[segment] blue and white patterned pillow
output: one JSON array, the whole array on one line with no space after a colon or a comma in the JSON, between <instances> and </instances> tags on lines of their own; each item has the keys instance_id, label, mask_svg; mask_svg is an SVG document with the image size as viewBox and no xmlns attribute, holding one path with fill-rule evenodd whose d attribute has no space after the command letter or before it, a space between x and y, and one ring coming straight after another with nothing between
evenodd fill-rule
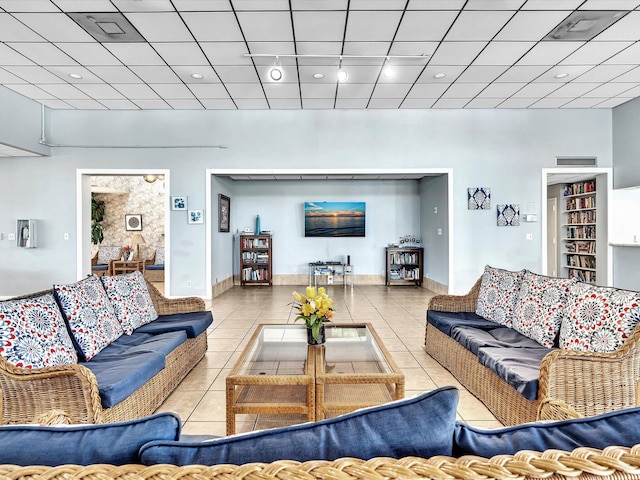
<instances>
[{"instance_id":1,"label":"blue and white patterned pillow","mask_svg":"<svg viewBox=\"0 0 640 480\"><path fill-rule=\"evenodd\" d=\"M125 334L131 335L135 329L141 326L157 319L158 315L156 311L143 276L139 270L129 274L113 276L102 276L101 280L104 286L112 306Z\"/></svg>"},{"instance_id":2,"label":"blue and white patterned pillow","mask_svg":"<svg viewBox=\"0 0 640 480\"><path fill-rule=\"evenodd\" d=\"M98 252L97 260L97 264L108 264L112 260L120 260L122 248L117 246L100 246Z\"/></svg>"},{"instance_id":3,"label":"blue and white patterned pillow","mask_svg":"<svg viewBox=\"0 0 640 480\"><path fill-rule=\"evenodd\" d=\"M495 268L487 265L484 272L478 298L476 313L486 319L508 327L512 327L512 319L518 297L524 270L516 272Z\"/></svg>"},{"instance_id":4,"label":"blue and white patterned pillow","mask_svg":"<svg viewBox=\"0 0 640 480\"><path fill-rule=\"evenodd\" d=\"M73 284L65 285L54 285L54 290L57 300L70 328L71 334L79 351L80 360L88 361L123 334L123 330L101 282L95 275L91 275L86 278Z\"/></svg>"},{"instance_id":5,"label":"blue and white patterned pillow","mask_svg":"<svg viewBox=\"0 0 640 480\"><path fill-rule=\"evenodd\" d=\"M156 249L156 253L154 265L164 265L165 261L165 252L164 248L161 247Z\"/></svg>"},{"instance_id":6,"label":"blue and white patterned pillow","mask_svg":"<svg viewBox=\"0 0 640 480\"><path fill-rule=\"evenodd\" d=\"M609 287L601 287L579 282L570 287L567 304L567 318L563 321L560 333L560 348L582 351L606 353L617 351L631 334L640 320L640 293L633 291L625 290Z\"/></svg>"},{"instance_id":7,"label":"blue and white patterned pillow","mask_svg":"<svg viewBox=\"0 0 640 480\"><path fill-rule=\"evenodd\" d=\"M52 294L45 294L34 298L10 300L0 302L0 354L10 363L18 367L30 369L77 363L77 355L58 306Z\"/></svg>"}]
</instances>

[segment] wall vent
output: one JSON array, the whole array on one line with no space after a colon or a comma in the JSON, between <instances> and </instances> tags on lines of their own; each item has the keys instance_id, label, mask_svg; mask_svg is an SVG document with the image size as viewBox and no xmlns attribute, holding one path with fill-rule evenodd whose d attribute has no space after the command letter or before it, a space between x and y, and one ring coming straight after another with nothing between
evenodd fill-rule
<instances>
[{"instance_id":1,"label":"wall vent","mask_svg":"<svg viewBox=\"0 0 640 480\"><path fill-rule=\"evenodd\" d=\"M597 167L597 157L556 157L556 167Z\"/></svg>"}]
</instances>

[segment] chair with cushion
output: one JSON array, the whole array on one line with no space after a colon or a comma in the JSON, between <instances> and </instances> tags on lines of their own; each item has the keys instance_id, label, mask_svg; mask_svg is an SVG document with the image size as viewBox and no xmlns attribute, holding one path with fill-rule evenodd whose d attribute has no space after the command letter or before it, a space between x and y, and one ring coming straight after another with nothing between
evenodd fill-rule
<instances>
[{"instance_id":1,"label":"chair with cushion","mask_svg":"<svg viewBox=\"0 0 640 480\"><path fill-rule=\"evenodd\" d=\"M144 276L148 281L153 282L164 282L164 274L165 252L163 247L160 247L155 250L153 255L149 259L145 260L144 265Z\"/></svg>"},{"instance_id":2,"label":"chair with cushion","mask_svg":"<svg viewBox=\"0 0 640 480\"><path fill-rule=\"evenodd\" d=\"M92 273L99 277L105 275L113 275L113 261L121 259L123 247L115 246L103 246L101 245L96 253L91 260L91 267Z\"/></svg>"}]
</instances>

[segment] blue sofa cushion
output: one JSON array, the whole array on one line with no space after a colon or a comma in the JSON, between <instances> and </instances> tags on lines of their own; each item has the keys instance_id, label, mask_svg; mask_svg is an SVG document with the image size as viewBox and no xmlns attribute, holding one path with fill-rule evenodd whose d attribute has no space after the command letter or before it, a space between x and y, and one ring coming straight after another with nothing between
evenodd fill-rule
<instances>
[{"instance_id":1,"label":"blue sofa cushion","mask_svg":"<svg viewBox=\"0 0 640 480\"><path fill-rule=\"evenodd\" d=\"M0 464L10 464L24 466L42 465L46 466L107 464L120 465L140 463L139 452L142 445L154 440L176 440L180 437L181 421L174 413L162 413L144 418L119 423L45 426L35 425L10 425L0 426Z\"/></svg>"},{"instance_id":2,"label":"blue sofa cushion","mask_svg":"<svg viewBox=\"0 0 640 480\"><path fill-rule=\"evenodd\" d=\"M97 264L91 266L91 269L97 271L104 271L108 270L109 266L110 265L104 264Z\"/></svg>"},{"instance_id":3,"label":"blue sofa cushion","mask_svg":"<svg viewBox=\"0 0 640 480\"><path fill-rule=\"evenodd\" d=\"M163 315L153 322L139 327L136 332L155 334L178 331L186 331L188 338L195 338L207 329L213 323L213 317L211 311L204 311L192 312L169 315Z\"/></svg>"},{"instance_id":4,"label":"blue sofa cushion","mask_svg":"<svg viewBox=\"0 0 640 480\"><path fill-rule=\"evenodd\" d=\"M496 323L487 320L473 312L444 312L432 310L427 310L427 322L431 324L439 330L449 336L451 335L451 329L455 326L467 326L486 330L495 329L496 327Z\"/></svg>"},{"instance_id":5,"label":"blue sofa cushion","mask_svg":"<svg viewBox=\"0 0 640 480\"><path fill-rule=\"evenodd\" d=\"M464 455L477 455L487 458L504 454L512 455L521 450L543 451L549 449L557 449L569 451L579 447L589 447L601 449L611 445L630 447L640 442L640 408L636 407L586 418L548 422L537 422L496 429L481 429L458 423L455 428L453 455L458 457Z\"/></svg>"},{"instance_id":6,"label":"blue sofa cushion","mask_svg":"<svg viewBox=\"0 0 640 480\"><path fill-rule=\"evenodd\" d=\"M165 367L165 359L168 354L187 340L185 332L170 332L160 335L140 334L136 332L130 336L123 336L97 355L90 362L80 363L95 373L103 408L110 408L124 400L153 377Z\"/></svg>"},{"instance_id":7,"label":"blue sofa cushion","mask_svg":"<svg viewBox=\"0 0 640 480\"><path fill-rule=\"evenodd\" d=\"M157 265L147 265L145 266L145 270L164 270L164 264L161 264Z\"/></svg>"},{"instance_id":8,"label":"blue sofa cushion","mask_svg":"<svg viewBox=\"0 0 640 480\"><path fill-rule=\"evenodd\" d=\"M539 371L540 365L544 356L554 349L539 346L534 348L490 347L483 347L478 350L478 358L480 363L493 371L510 385L519 393L529 400L537 400Z\"/></svg>"},{"instance_id":9,"label":"blue sofa cushion","mask_svg":"<svg viewBox=\"0 0 640 480\"><path fill-rule=\"evenodd\" d=\"M241 464L253 462L271 462L282 459L305 461L317 459L332 460L343 457L353 457L368 459L379 456L392 457L450 455L452 450L453 431L459 394L455 387L444 387L412 398L360 410L331 419L286 427L226 437L208 442L180 442L164 441L152 442L142 447L140 454L142 462L147 465L157 464L190 465Z\"/></svg>"},{"instance_id":10,"label":"blue sofa cushion","mask_svg":"<svg viewBox=\"0 0 640 480\"><path fill-rule=\"evenodd\" d=\"M452 330L451 337L463 346L468 350L477 355L480 348L485 347L500 347L523 348L544 348L547 353L550 351L537 342L521 334L513 329L505 327L501 327L490 330L482 330L477 328L456 326Z\"/></svg>"}]
</instances>

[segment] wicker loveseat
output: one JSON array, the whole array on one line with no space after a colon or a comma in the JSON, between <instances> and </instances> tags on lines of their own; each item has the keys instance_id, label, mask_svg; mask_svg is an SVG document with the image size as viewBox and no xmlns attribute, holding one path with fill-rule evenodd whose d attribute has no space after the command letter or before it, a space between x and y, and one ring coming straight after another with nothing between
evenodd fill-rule
<instances>
[{"instance_id":1,"label":"wicker loveseat","mask_svg":"<svg viewBox=\"0 0 640 480\"><path fill-rule=\"evenodd\" d=\"M483 275L466 295L435 295L428 304L425 340L425 350L456 377L469 391L479 398L504 425L514 425L537 420L590 416L640 405L640 325L626 333L624 342L614 351L603 353L557 348L557 343L540 355L539 369L535 371L537 375L537 398L527 399L493 369L487 367L479 361L479 356L448 334L443 332L432 319L441 315L457 317L464 329L477 321L478 300L481 293ZM590 286L576 282L575 288L592 288L588 296L615 295L620 292L633 298L635 293L602 287ZM581 308L575 301L564 313L579 319ZM631 312L637 322L638 302L633 302ZM512 360L519 354L518 349L513 348ZM598 325L606 323L603 319Z\"/></svg>"},{"instance_id":2,"label":"wicker loveseat","mask_svg":"<svg viewBox=\"0 0 640 480\"><path fill-rule=\"evenodd\" d=\"M0 355L0 424L23 424L32 422L37 416L54 409L63 410L76 423L93 423L114 422L137 418L153 413L177 386L186 375L203 357L207 349L207 337L206 326L212 322L211 312L205 309L204 300L194 297L171 299L166 298L137 272L140 277L139 281L145 283L158 319L139 328L139 337L149 341L145 344L132 345L134 335L122 335L120 350L113 349L116 342L108 346L94 358L109 354L109 348L114 361L108 368L116 367L108 374L117 381L131 372L126 368L118 367L118 356L127 357L136 368L153 357L156 366L152 373L146 372L148 380L124 399L113 400L113 404L105 405L104 392L89 364L98 360L40 368L19 368ZM5 304L15 300L41 298L52 293L48 290L6 300ZM127 352L128 342L142 354L135 358ZM160 337L172 340L162 343ZM133 389L129 384L123 387ZM158 360L158 355L165 357Z\"/></svg>"}]
</instances>

